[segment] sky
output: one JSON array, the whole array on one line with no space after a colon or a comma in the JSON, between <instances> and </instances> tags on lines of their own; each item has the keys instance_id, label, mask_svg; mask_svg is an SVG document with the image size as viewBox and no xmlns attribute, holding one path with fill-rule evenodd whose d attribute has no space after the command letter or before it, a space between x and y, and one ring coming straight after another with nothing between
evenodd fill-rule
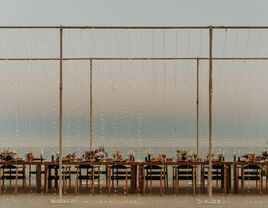
<instances>
[{"instance_id":1,"label":"sky","mask_svg":"<svg viewBox=\"0 0 268 208\"><path fill-rule=\"evenodd\" d=\"M129 0L116 0L112 1L104 0L48 0L44 1L38 0L14 0L6 1L2 0L0 11L1 17L0 21L1 25L58 25L62 24L67 25L211 25L267 25L268 21L267 14L268 1L264 0L259 0L255 1L249 0L227 0L223 1L217 0L204 0L200 1L194 0L137 0L133 1Z\"/></svg>"},{"instance_id":2,"label":"sky","mask_svg":"<svg viewBox=\"0 0 268 208\"><path fill-rule=\"evenodd\" d=\"M94 136L103 138L118 137L136 138L141 137L195 137L196 113L195 99L196 91L196 63L191 61L177 62L98 62L94 63ZM184 25L202 26L213 25L268 25L268 1L264 0L253 1L249 0L204 0L200 1L186 0L135 0L94 1L88 0L48 0L44 1L32 0L11 0L1 1L0 14L0 25L133 25L148 26L161 25L165 26ZM58 129L58 62L35 63L2 62L0 66L2 70L1 79L1 93L3 97L0 112L0 138L36 137L47 138L57 137ZM268 137L268 132L264 124L268 122L267 100L267 62L243 62L218 62L214 64L214 79L213 132L215 137ZM110 31L103 30L99 31L65 31L64 36L64 57L77 56L125 56L192 56L190 57L207 56L208 50L207 31ZM75 138L85 139L88 135L88 62L69 62L64 64L64 136L68 139ZM58 56L58 31L21 31L1 30L0 53L1 57L42 57L51 57ZM250 31L214 31L214 56L267 56L268 36L266 31ZM207 92L208 84L207 75L208 63L201 63L200 88L200 126L201 137L207 137L208 105Z\"/></svg>"}]
</instances>

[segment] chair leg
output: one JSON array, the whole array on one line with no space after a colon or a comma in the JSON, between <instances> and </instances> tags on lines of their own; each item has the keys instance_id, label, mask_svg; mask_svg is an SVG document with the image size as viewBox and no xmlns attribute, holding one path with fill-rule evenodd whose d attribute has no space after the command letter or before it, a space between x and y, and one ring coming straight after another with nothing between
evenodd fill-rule
<instances>
[{"instance_id":1,"label":"chair leg","mask_svg":"<svg viewBox=\"0 0 268 208\"><path fill-rule=\"evenodd\" d=\"M265 175L266 188L266 192L267 190L267 184L268 186L267 176Z\"/></svg>"},{"instance_id":2,"label":"chair leg","mask_svg":"<svg viewBox=\"0 0 268 208\"><path fill-rule=\"evenodd\" d=\"M94 195L94 181L95 175L94 171L95 171L94 167L92 167L92 175L91 179L92 183L92 195Z\"/></svg>"},{"instance_id":3,"label":"chair leg","mask_svg":"<svg viewBox=\"0 0 268 208\"><path fill-rule=\"evenodd\" d=\"M63 183L63 187L60 187L63 189L63 193L66 194L66 168L63 169L63 175L62 173L63 181L62 179Z\"/></svg>"},{"instance_id":4,"label":"chair leg","mask_svg":"<svg viewBox=\"0 0 268 208\"><path fill-rule=\"evenodd\" d=\"M2 177L3 177L2 173L2 169L0 169L0 193L2 193Z\"/></svg>"},{"instance_id":5,"label":"chair leg","mask_svg":"<svg viewBox=\"0 0 268 208\"><path fill-rule=\"evenodd\" d=\"M147 183L146 179L145 172L143 169L143 177L142 181L143 185L143 195L145 195L146 185L146 181Z\"/></svg>"},{"instance_id":6,"label":"chair leg","mask_svg":"<svg viewBox=\"0 0 268 208\"><path fill-rule=\"evenodd\" d=\"M196 193L196 170L195 166L192 170L193 179L192 180L192 185L193 183L192 187L194 196Z\"/></svg>"},{"instance_id":7,"label":"chair leg","mask_svg":"<svg viewBox=\"0 0 268 208\"><path fill-rule=\"evenodd\" d=\"M18 167L16 167L16 173L15 186L15 194L17 194L18 190Z\"/></svg>"},{"instance_id":8,"label":"chair leg","mask_svg":"<svg viewBox=\"0 0 268 208\"><path fill-rule=\"evenodd\" d=\"M166 182L165 186L166 185L164 188L165 190L165 187L168 189L168 168L169 167L165 166L165 175L164 173L165 177L165 184Z\"/></svg>"},{"instance_id":9,"label":"chair leg","mask_svg":"<svg viewBox=\"0 0 268 208\"><path fill-rule=\"evenodd\" d=\"M125 195L129 194L128 193L128 171L126 168L126 177L125 184L126 182L125 187Z\"/></svg>"},{"instance_id":10,"label":"chair leg","mask_svg":"<svg viewBox=\"0 0 268 208\"><path fill-rule=\"evenodd\" d=\"M205 167L201 166L201 189L204 194L204 168Z\"/></svg>"},{"instance_id":11,"label":"chair leg","mask_svg":"<svg viewBox=\"0 0 268 208\"><path fill-rule=\"evenodd\" d=\"M23 165L23 187L25 193L26 191L26 174L25 165Z\"/></svg>"},{"instance_id":12,"label":"chair leg","mask_svg":"<svg viewBox=\"0 0 268 208\"><path fill-rule=\"evenodd\" d=\"M26 177L24 177L23 182L23 187L25 193L26 191Z\"/></svg>"},{"instance_id":13,"label":"chair leg","mask_svg":"<svg viewBox=\"0 0 268 208\"><path fill-rule=\"evenodd\" d=\"M31 165L29 165L29 177L28 181L30 190L31 190Z\"/></svg>"},{"instance_id":14,"label":"chair leg","mask_svg":"<svg viewBox=\"0 0 268 208\"><path fill-rule=\"evenodd\" d=\"M162 170L160 172L160 194L162 197L163 189L163 177L162 179L163 175Z\"/></svg>"},{"instance_id":15,"label":"chair leg","mask_svg":"<svg viewBox=\"0 0 268 208\"><path fill-rule=\"evenodd\" d=\"M78 191L78 180L79 168L77 168L76 176L75 183L75 195L77 195Z\"/></svg>"},{"instance_id":16,"label":"chair leg","mask_svg":"<svg viewBox=\"0 0 268 208\"><path fill-rule=\"evenodd\" d=\"M2 189L4 193L5 191L5 181L3 177L2 184Z\"/></svg>"},{"instance_id":17,"label":"chair leg","mask_svg":"<svg viewBox=\"0 0 268 208\"><path fill-rule=\"evenodd\" d=\"M88 189L88 178L89 168L87 168L86 171L87 177L86 182L86 186Z\"/></svg>"},{"instance_id":18,"label":"chair leg","mask_svg":"<svg viewBox=\"0 0 268 208\"><path fill-rule=\"evenodd\" d=\"M176 180L174 171L175 170L173 165L172 170L172 185L173 193L175 193L175 178Z\"/></svg>"},{"instance_id":19,"label":"chair leg","mask_svg":"<svg viewBox=\"0 0 268 208\"><path fill-rule=\"evenodd\" d=\"M45 168L45 192L47 195L48 191L48 170L49 169Z\"/></svg>"},{"instance_id":20,"label":"chair leg","mask_svg":"<svg viewBox=\"0 0 268 208\"><path fill-rule=\"evenodd\" d=\"M111 183L110 185L111 181L111 170L108 166L108 171L107 169L108 173L108 183L109 197L111 193ZM113 181L112 182L113 184Z\"/></svg>"},{"instance_id":21,"label":"chair leg","mask_svg":"<svg viewBox=\"0 0 268 208\"><path fill-rule=\"evenodd\" d=\"M178 170L177 168L175 173L176 187L176 197L178 194L179 183L178 176Z\"/></svg>"},{"instance_id":22,"label":"chair leg","mask_svg":"<svg viewBox=\"0 0 268 208\"><path fill-rule=\"evenodd\" d=\"M68 177L66 179L66 184L68 179L68 192L71 192L71 167L68 167L67 171L68 175Z\"/></svg>"},{"instance_id":23,"label":"chair leg","mask_svg":"<svg viewBox=\"0 0 268 208\"><path fill-rule=\"evenodd\" d=\"M100 192L100 167L98 167L98 188Z\"/></svg>"},{"instance_id":24,"label":"chair leg","mask_svg":"<svg viewBox=\"0 0 268 208\"><path fill-rule=\"evenodd\" d=\"M242 194L244 195L244 178L242 178L241 183Z\"/></svg>"},{"instance_id":25,"label":"chair leg","mask_svg":"<svg viewBox=\"0 0 268 208\"><path fill-rule=\"evenodd\" d=\"M163 193L166 194L166 190L168 189L168 181L167 168L165 168L165 171L163 175L164 175L164 182Z\"/></svg>"},{"instance_id":26,"label":"chair leg","mask_svg":"<svg viewBox=\"0 0 268 208\"><path fill-rule=\"evenodd\" d=\"M260 194L262 194L263 186L263 179L260 171Z\"/></svg>"}]
</instances>

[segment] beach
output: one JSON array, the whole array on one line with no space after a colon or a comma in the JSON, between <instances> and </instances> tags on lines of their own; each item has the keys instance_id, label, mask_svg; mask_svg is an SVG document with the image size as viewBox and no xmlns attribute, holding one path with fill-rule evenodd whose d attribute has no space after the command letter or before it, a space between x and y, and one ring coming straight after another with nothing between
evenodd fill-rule
<instances>
[{"instance_id":1,"label":"beach","mask_svg":"<svg viewBox=\"0 0 268 208\"><path fill-rule=\"evenodd\" d=\"M212 201L213 204L209 204L208 197L205 195L193 197L193 195L184 195L180 196L168 195L161 197L158 195L145 195L147 196L131 195L126 196L120 195L114 195L110 196L106 195L101 195L91 196L87 194L77 196L69 195L62 198L68 203L64 204L56 204L50 203L57 199L57 195L33 194L20 194L16 196L11 194L0 195L0 200L1 202L0 207L3 208L15 207L26 208L33 208L37 207L42 208L50 207L54 208L61 207L71 208L78 207L84 208L85 207L96 207L100 208L109 207L114 208L133 207L137 207L141 208L148 207L160 208L165 207L165 208L182 207L188 208L193 207L237 207L250 208L254 207L263 208L268 206L268 198L264 195L248 195L244 196L238 195L231 195L224 197L220 195L213 196Z\"/></svg>"}]
</instances>

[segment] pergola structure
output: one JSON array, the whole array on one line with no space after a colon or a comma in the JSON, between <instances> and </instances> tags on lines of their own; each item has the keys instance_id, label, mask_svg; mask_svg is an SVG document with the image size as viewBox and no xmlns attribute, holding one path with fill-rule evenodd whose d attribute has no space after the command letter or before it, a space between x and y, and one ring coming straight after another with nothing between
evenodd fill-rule
<instances>
[{"instance_id":1,"label":"pergola structure","mask_svg":"<svg viewBox=\"0 0 268 208\"><path fill-rule=\"evenodd\" d=\"M93 71L94 61L147 61L162 60L166 61L171 60L189 60L196 61L196 78L197 82L196 89L196 151L199 156L199 66L201 61L208 61L209 65L209 72L208 76L209 86L208 92L209 98L209 135L208 142L209 150L208 154L209 158L208 191L209 198L212 196L212 184L211 180L212 162L211 153L212 155L212 132L213 128L212 123L212 107L213 85L212 87L213 79L213 61L230 60L268 60L268 57L213 57L213 30L220 30L247 29L253 30L258 29L268 29L268 26L0 26L0 30L9 29L48 29L59 30L59 57L47 58L37 58L33 57L29 58L7 57L0 57L0 61L59 61L60 80L59 81L59 99L60 103L59 110L59 165L60 169L59 174L59 197L62 198L62 136L63 132L62 127L62 123L63 113L62 109L63 101L62 97L63 89L63 61L89 61L89 80L90 86L89 99L89 135L90 149L92 149L93 133ZM208 57L67 57L69 58L64 57L63 51L64 43L63 45L64 31L69 30L94 30L102 29L109 30L109 29L116 30L118 29L123 30L155 30L159 29L168 30L177 29L175 30L185 29L190 30L203 29L208 30Z\"/></svg>"}]
</instances>

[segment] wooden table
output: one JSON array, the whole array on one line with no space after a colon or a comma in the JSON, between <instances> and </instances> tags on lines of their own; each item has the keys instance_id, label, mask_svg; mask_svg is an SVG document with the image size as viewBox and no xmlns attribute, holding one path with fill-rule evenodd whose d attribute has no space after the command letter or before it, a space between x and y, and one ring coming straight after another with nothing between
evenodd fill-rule
<instances>
[{"instance_id":1,"label":"wooden table","mask_svg":"<svg viewBox=\"0 0 268 208\"><path fill-rule=\"evenodd\" d=\"M76 166L80 164L99 165L107 167L110 165L131 165L131 187L130 189L131 193L136 193L137 189L137 182L139 187L141 193L143 189L143 181L144 167L147 165L158 165L169 166L188 165L192 165L196 167L199 166L201 167L209 164L207 161L163 161L165 162L159 161L143 162L109 161L90 161L73 160L69 161L63 161L63 165L67 165ZM238 193L238 183L239 171L243 166L248 165L259 165L263 167L268 165L268 161L252 162L247 162L237 161L235 162L224 161L220 162L213 162L213 165L224 165L224 193L228 193L232 186L231 179L232 181L231 172L232 167L233 169L233 189L234 193ZM46 165L58 165L58 161L52 161L30 160L25 160L21 161L0 161L0 165L9 164L14 165L23 163L27 165L35 166L36 174L37 192L41 194L42 188L42 167Z\"/></svg>"},{"instance_id":2,"label":"wooden table","mask_svg":"<svg viewBox=\"0 0 268 208\"><path fill-rule=\"evenodd\" d=\"M40 160L20 160L16 161L12 160L10 161L0 161L0 165L16 165L20 164L29 165L27 166L31 165L36 166L36 175L37 191L39 193L41 193L42 189L41 175L42 161Z\"/></svg>"},{"instance_id":3,"label":"wooden table","mask_svg":"<svg viewBox=\"0 0 268 208\"><path fill-rule=\"evenodd\" d=\"M129 165L131 168L131 187L130 189L131 193L135 193L137 188L137 167L139 163L138 162L118 161L86 161L76 160L72 160L70 161L63 161L63 163L61 164L66 165L77 166L81 164L85 165L98 166L96 165L105 166L106 168L106 172L109 165ZM55 161L45 161L42 163L46 166L51 165L59 165L59 162ZM106 188L107 186L107 173L106 175Z\"/></svg>"},{"instance_id":4,"label":"wooden table","mask_svg":"<svg viewBox=\"0 0 268 208\"><path fill-rule=\"evenodd\" d=\"M140 194L144 193L143 192L143 186L144 170L144 166L151 165L173 166L184 165L191 165L195 168L198 166L204 166L210 164L206 161L151 161L147 162L141 162L138 164L139 168L139 182ZM214 164L212 165L223 165L224 169L224 194L229 193L229 191L231 188L231 167L233 163L233 162L220 161L216 161L212 163Z\"/></svg>"}]
</instances>

